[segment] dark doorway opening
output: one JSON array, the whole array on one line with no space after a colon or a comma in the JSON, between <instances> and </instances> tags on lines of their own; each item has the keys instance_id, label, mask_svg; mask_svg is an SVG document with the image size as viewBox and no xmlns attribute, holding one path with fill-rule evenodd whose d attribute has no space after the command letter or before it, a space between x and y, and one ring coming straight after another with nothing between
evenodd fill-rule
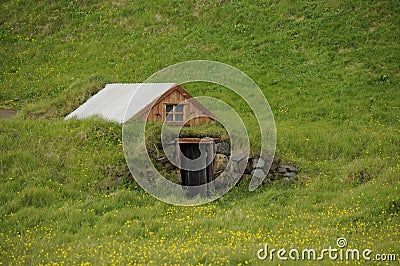
<instances>
[{"instance_id":1,"label":"dark doorway opening","mask_svg":"<svg viewBox=\"0 0 400 266\"><path fill-rule=\"evenodd\" d=\"M177 140L177 158L180 165L181 178L183 186L188 186L188 196L193 198L199 195L204 197L208 196L211 190L210 185L202 186L201 185L209 184L213 179L213 160L215 149L213 139L209 138L181 138Z\"/></svg>"}]
</instances>

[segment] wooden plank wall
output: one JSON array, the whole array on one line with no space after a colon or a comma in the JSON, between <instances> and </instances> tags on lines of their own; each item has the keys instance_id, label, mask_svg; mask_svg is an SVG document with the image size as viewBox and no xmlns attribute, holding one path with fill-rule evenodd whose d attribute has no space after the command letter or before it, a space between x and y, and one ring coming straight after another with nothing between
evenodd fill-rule
<instances>
[{"instance_id":1,"label":"wooden plank wall","mask_svg":"<svg viewBox=\"0 0 400 266\"><path fill-rule=\"evenodd\" d=\"M166 113L165 104L177 104L185 100L187 98L177 90L175 90L169 94L153 107L149 114L147 121L154 121L163 122L166 117ZM184 106L185 119L189 118L189 114L196 115L205 114L201 110L194 105L190 103ZM189 121L189 126L199 125L199 124L211 122L212 119L205 117L198 117ZM179 123L174 122L178 125Z\"/></svg>"}]
</instances>

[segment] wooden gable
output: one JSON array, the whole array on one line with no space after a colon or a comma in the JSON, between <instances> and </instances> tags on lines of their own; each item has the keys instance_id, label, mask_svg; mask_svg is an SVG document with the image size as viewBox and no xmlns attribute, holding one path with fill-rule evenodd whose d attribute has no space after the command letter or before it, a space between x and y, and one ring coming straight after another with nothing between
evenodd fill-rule
<instances>
[{"instance_id":1,"label":"wooden gable","mask_svg":"<svg viewBox=\"0 0 400 266\"><path fill-rule=\"evenodd\" d=\"M178 125L183 125L183 121L187 120L189 117L198 116L198 117L192 119L185 124L188 126L192 126L210 122L213 120L213 114L200 103L194 99L184 104L179 104L184 101L193 97L180 86L176 85L163 94L159 99L145 107L136 117L145 115L149 112L147 119L148 122L153 121L162 122L166 121L166 123ZM180 108L176 106L181 105Z\"/></svg>"}]
</instances>

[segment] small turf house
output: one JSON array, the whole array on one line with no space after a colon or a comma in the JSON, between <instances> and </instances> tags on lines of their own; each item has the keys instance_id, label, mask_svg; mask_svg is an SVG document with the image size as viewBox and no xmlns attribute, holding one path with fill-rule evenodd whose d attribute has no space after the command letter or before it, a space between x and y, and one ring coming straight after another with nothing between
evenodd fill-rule
<instances>
[{"instance_id":1,"label":"small turf house","mask_svg":"<svg viewBox=\"0 0 400 266\"><path fill-rule=\"evenodd\" d=\"M190 117L196 117L189 120L185 125L192 126L212 121L213 114L197 101L193 99L189 102L182 103L182 102L193 97L176 83L137 83L127 84L117 83L115 84L108 84L96 94L89 99L82 105L71 113L67 115L65 119L75 118L82 119L97 115L109 121L114 121L120 123L124 123L133 118L144 117L148 113L147 121L155 121L181 125Z\"/></svg>"},{"instance_id":2,"label":"small turf house","mask_svg":"<svg viewBox=\"0 0 400 266\"><path fill-rule=\"evenodd\" d=\"M164 122L173 125L180 125L193 126L214 120L212 113L196 100L180 86L174 83L137 83L133 84L108 84L73 112L67 115L65 119L75 118L82 119L94 116L99 116L106 120L121 123L125 123L134 118L145 119L147 114L147 122L154 121ZM181 151L187 158L196 161L191 163L196 163L196 169L204 165L205 167L200 170L192 171L181 169L182 185L191 186L195 186L190 191L190 196L203 195L208 192L202 188L198 190L197 186L207 183L213 179L213 162L208 163L215 149L214 142L211 138L208 138L200 144L200 138L178 138L175 142L176 151ZM179 156L180 152L177 152L177 160L182 161ZM206 151L205 153L200 153L200 147ZM180 164L185 165L184 161ZM192 99L189 101L184 101L188 99Z\"/></svg>"}]
</instances>

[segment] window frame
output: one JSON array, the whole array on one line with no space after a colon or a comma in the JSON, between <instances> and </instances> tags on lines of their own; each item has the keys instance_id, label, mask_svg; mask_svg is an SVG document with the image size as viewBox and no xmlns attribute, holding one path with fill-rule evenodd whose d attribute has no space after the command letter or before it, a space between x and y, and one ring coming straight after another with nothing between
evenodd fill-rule
<instances>
[{"instance_id":1,"label":"window frame","mask_svg":"<svg viewBox=\"0 0 400 266\"><path fill-rule=\"evenodd\" d=\"M185 119L185 103L175 103L165 102L164 105L164 110L165 114L164 119L165 122L170 123L183 124ZM177 112L176 109L177 106L182 106L182 110L181 112ZM177 115L182 115L182 120L176 120ZM168 112L167 110L168 106L172 106L172 110ZM167 119L169 116L170 114L172 118L172 120L167 120Z\"/></svg>"}]
</instances>

